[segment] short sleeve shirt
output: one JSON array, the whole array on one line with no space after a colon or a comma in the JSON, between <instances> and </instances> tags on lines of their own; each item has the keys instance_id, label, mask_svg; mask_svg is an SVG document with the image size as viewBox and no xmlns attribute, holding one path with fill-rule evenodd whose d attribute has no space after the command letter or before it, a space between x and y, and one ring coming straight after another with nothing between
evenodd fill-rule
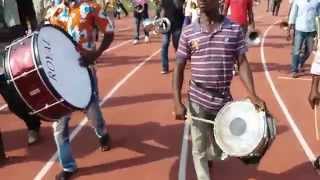
<instances>
[{"instance_id":1,"label":"short sleeve shirt","mask_svg":"<svg viewBox=\"0 0 320 180\"><path fill-rule=\"evenodd\" d=\"M253 4L252 0L225 0L225 4L228 5L231 10L231 13L229 17L231 20L243 26L248 24L248 10L250 7L251 9Z\"/></svg>"},{"instance_id":2,"label":"short sleeve shirt","mask_svg":"<svg viewBox=\"0 0 320 180\"><path fill-rule=\"evenodd\" d=\"M110 19L107 14L97 3L88 0L86 1L82 1L71 6L67 6L62 3L58 5L53 7L53 11L52 9L49 18L50 23L58 26L64 29L79 45L81 50L89 50L87 51L95 50L95 45L94 28L98 28L101 32L105 33L109 32L113 32L114 27L113 26Z\"/></svg>"},{"instance_id":3,"label":"short sleeve shirt","mask_svg":"<svg viewBox=\"0 0 320 180\"><path fill-rule=\"evenodd\" d=\"M195 22L183 28L176 56L177 61L184 61L191 60L191 82L196 82L190 84L189 95L190 101L198 104L202 107L208 110L217 112L225 103L231 100L230 90L230 86L233 75L232 73L235 62L239 55L243 54L247 51L247 47L243 30L238 24L232 23L229 19L225 18L224 21L218 30L214 32L208 32L203 29L198 21ZM226 96L222 99L212 95L211 91L220 92Z\"/></svg>"}]
</instances>

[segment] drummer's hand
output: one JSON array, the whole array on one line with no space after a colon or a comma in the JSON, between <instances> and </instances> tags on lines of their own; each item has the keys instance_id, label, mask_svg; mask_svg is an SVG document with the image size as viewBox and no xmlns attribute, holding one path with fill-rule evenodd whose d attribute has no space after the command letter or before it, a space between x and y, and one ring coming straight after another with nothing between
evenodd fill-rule
<instances>
[{"instance_id":1,"label":"drummer's hand","mask_svg":"<svg viewBox=\"0 0 320 180\"><path fill-rule=\"evenodd\" d=\"M249 97L249 98L251 101L255 106L257 110L267 111L265 110L267 110L266 105L266 103L261 99L257 96L251 96L253 97Z\"/></svg>"},{"instance_id":2,"label":"drummer's hand","mask_svg":"<svg viewBox=\"0 0 320 180\"><path fill-rule=\"evenodd\" d=\"M320 94L317 92L312 92L314 91L310 92L308 99L310 105L313 110L314 108L314 106L319 104L320 100Z\"/></svg>"},{"instance_id":3,"label":"drummer's hand","mask_svg":"<svg viewBox=\"0 0 320 180\"><path fill-rule=\"evenodd\" d=\"M100 55L100 54L96 52L86 51L87 52L82 52L81 55L82 56L80 60L80 65L83 66L88 66L94 64L96 60Z\"/></svg>"},{"instance_id":4,"label":"drummer's hand","mask_svg":"<svg viewBox=\"0 0 320 180\"><path fill-rule=\"evenodd\" d=\"M290 30L287 35L286 40L289 41L291 40L291 37Z\"/></svg>"},{"instance_id":5,"label":"drummer's hand","mask_svg":"<svg viewBox=\"0 0 320 180\"><path fill-rule=\"evenodd\" d=\"M182 104L175 104L174 111L175 119L178 120L185 120L186 118L185 119L186 113L186 109L184 105Z\"/></svg>"}]
</instances>

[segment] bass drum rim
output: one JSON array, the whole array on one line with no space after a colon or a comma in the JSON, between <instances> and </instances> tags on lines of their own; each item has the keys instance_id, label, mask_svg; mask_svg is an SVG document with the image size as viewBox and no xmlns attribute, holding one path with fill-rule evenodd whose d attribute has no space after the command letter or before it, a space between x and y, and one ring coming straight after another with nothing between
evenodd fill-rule
<instances>
[{"instance_id":1,"label":"bass drum rim","mask_svg":"<svg viewBox=\"0 0 320 180\"><path fill-rule=\"evenodd\" d=\"M61 97L64 101L62 103L65 107L71 110L81 110L85 109L90 105L93 94L93 86L92 81L93 83L93 78L91 73L88 67L86 67L86 69L90 78L91 84L91 95L90 99L88 103L84 108L78 107L65 100L63 97L55 88L50 82L43 68L38 68L38 73L41 79L44 83L44 84L57 100L61 99ZM77 48L77 43L73 40L71 36L61 28L57 26L49 24L48 24L41 26L41 27L38 31L38 32L34 37L35 39L32 46L33 46L34 58L35 63L38 67L41 66L42 66L38 49L38 38L41 28L46 27L51 27L56 29L65 35L70 41L71 39L72 44Z\"/></svg>"}]
</instances>

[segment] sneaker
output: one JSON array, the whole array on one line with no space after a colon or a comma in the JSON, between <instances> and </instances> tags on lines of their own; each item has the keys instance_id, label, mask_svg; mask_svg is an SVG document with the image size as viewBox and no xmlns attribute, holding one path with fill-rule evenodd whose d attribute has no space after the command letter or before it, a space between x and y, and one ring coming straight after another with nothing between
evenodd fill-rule
<instances>
[{"instance_id":1,"label":"sneaker","mask_svg":"<svg viewBox=\"0 0 320 180\"><path fill-rule=\"evenodd\" d=\"M150 40L148 36L145 36L144 41L146 43L148 43Z\"/></svg>"},{"instance_id":2,"label":"sneaker","mask_svg":"<svg viewBox=\"0 0 320 180\"><path fill-rule=\"evenodd\" d=\"M133 45L134 45L138 44L138 40L136 39L134 40L133 41Z\"/></svg>"},{"instance_id":3,"label":"sneaker","mask_svg":"<svg viewBox=\"0 0 320 180\"><path fill-rule=\"evenodd\" d=\"M37 130L29 130L28 133L28 145L32 145L39 141L39 131Z\"/></svg>"},{"instance_id":4,"label":"sneaker","mask_svg":"<svg viewBox=\"0 0 320 180\"><path fill-rule=\"evenodd\" d=\"M101 150L102 152L107 151L109 151L111 148L111 139L109 134L108 133L106 134L100 138L99 139Z\"/></svg>"},{"instance_id":5,"label":"sneaker","mask_svg":"<svg viewBox=\"0 0 320 180\"><path fill-rule=\"evenodd\" d=\"M167 70L163 70L162 69L161 74L168 74L169 71Z\"/></svg>"},{"instance_id":6,"label":"sneaker","mask_svg":"<svg viewBox=\"0 0 320 180\"><path fill-rule=\"evenodd\" d=\"M292 78L298 78L298 73L296 72L292 72L291 75Z\"/></svg>"},{"instance_id":7,"label":"sneaker","mask_svg":"<svg viewBox=\"0 0 320 180\"><path fill-rule=\"evenodd\" d=\"M320 157L319 155L313 163L314 168L316 169L320 169Z\"/></svg>"},{"instance_id":8,"label":"sneaker","mask_svg":"<svg viewBox=\"0 0 320 180\"><path fill-rule=\"evenodd\" d=\"M71 176L75 174L75 171L71 172L66 171L62 171L57 175L56 175L55 179L58 180L68 180L72 177Z\"/></svg>"}]
</instances>

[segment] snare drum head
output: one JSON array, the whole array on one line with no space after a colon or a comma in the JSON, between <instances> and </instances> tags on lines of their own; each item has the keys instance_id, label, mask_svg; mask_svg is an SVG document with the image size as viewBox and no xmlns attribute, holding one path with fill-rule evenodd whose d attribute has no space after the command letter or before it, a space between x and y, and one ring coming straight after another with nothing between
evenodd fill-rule
<instances>
[{"instance_id":1,"label":"snare drum head","mask_svg":"<svg viewBox=\"0 0 320 180\"><path fill-rule=\"evenodd\" d=\"M244 101L236 101L226 104L219 112L216 117L215 121L214 134L216 142L223 151L231 156L240 157L246 156L253 152L257 147L262 139L265 135L266 131L266 126L265 121L261 113L257 112L253 104L248 100Z\"/></svg>"},{"instance_id":2,"label":"snare drum head","mask_svg":"<svg viewBox=\"0 0 320 180\"><path fill-rule=\"evenodd\" d=\"M45 26L40 29L37 40L38 58L37 60L40 61L46 76L52 86L61 97L68 103L77 108L83 109L87 106L90 101L92 93L92 89L91 80L88 69L80 66L78 60L80 56L79 52L76 50L74 42L64 32L59 29L52 26Z\"/></svg>"}]
</instances>

